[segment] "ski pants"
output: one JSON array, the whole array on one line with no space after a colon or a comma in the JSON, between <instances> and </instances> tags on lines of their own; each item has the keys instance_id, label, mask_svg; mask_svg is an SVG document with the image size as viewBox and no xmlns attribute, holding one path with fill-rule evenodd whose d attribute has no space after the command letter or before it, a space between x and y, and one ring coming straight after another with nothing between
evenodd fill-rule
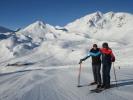
<instances>
[{"instance_id":1,"label":"ski pants","mask_svg":"<svg viewBox=\"0 0 133 100\"><path fill-rule=\"evenodd\" d=\"M100 74L101 67L101 63L97 64L92 64L92 68L93 72L94 80L97 84L101 84L101 72Z\"/></svg>"},{"instance_id":2,"label":"ski pants","mask_svg":"<svg viewBox=\"0 0 133 100\"><path fill-rule=\"evenodd\" d=\"M103 81L103 85L108 87L109 85L110 87L110 75L111 65L113 64L109 63L104 63L106 64L103 63L102 71Z\"/></svg>"}]
</instances>

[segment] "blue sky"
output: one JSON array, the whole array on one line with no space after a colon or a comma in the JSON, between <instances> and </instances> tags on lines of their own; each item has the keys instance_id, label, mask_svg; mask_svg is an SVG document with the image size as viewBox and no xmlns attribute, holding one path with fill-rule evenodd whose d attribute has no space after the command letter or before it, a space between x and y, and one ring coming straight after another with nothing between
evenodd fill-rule
<instances>
[{"instance_id":1,"label":"blue sky","mask_svg":"<svg viewBox=\"0 0 133 100\"><path fill-rule=\"evenodd\" d=\"M0 0L0 26L4 26L9 28L14 29L22 27L22 28L32 23L37 20L43 20L43 21L52 25L58 25L63 26L70 22L75 20L76 19L86 15L93 12L100 11L104 13L111 11L118 12L126 12L133 13L133 0Z\"/></svg>"}]
</instances>

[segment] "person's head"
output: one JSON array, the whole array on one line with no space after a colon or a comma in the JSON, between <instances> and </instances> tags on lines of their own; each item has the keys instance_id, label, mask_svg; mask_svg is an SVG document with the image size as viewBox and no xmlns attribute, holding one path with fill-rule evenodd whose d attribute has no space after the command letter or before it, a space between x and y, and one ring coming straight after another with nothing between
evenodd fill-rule
<instances>
[{"instance_id":1,"label":"person's head","mask_svg":"<svg viewBox=\"0 0 133 100\"><path fill-rule=\"evenodd\" d=\"M97 44L93 44L93 49L97 50L96 49L98 48Z\"/></svg>"},{"instance_id":2,"label":"person's head","mask_svg":"<svg viewBox=\"0 0 133 100\"><path fill-rule=\"evenodd\" d=\"M104 42L102 45L102 47L108 49L109 48L108 43Z\"/></svg>"}]
</instances>

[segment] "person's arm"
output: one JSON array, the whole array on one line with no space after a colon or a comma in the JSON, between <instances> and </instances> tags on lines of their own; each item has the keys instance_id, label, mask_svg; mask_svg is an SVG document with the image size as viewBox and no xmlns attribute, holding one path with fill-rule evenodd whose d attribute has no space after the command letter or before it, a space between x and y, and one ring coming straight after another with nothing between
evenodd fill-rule
<instances>
[{"instance_id":1,"label":"person's arm","mask_svg":"<svg viewBox=\"0 0 133 100\"><path fill-rule=\"evenodd\" d=\"M82 61L84 61L90 57L91 56L87 56L83 58Z\"/></svg>"},{"instance_id":2,"label":"person's arm","mask_svg":"<svg viewBox=\"0 0 133 100\"><path fill-rule=\"evenodd\" d=\"M90 56L96 56L101 55L101 54L100 50L99 52L95 53L90 52Z\"/></svg>"},{"instance_id":3,"label":"person's arm","mask_svg":"<svg viewBox=\"0 0 133 100\"><path fill-rule=\"evenodd\" d=\"M81 62L84 61L90 57L91 56L90 53L91 52L89 52L86 57L85 57L81 59L80 60L79 64L83 63Z\"/></svg>"},{"instance_id":4,"label":"person's arm","mask_svg":"<svg viewBox=\"0 0 133 100\"><path fill-rule=\"evenodd\" d=\"M90 57L91 56L88 56L84 57L82 60L81 58L79 64L83 63L81 62L84 61Z\"/></svg>"},{"instance_id":5,"label":"person's arm","mask_svg":"<svg viewBox=\"0 0 133 100\"><path fill-rule=\"evenodd\" d=\"M87 56L80 60L84 61L90 57L91 56L97 56L101 54L100 50L99 52L95 53L89 52Z\"/></svg>"}]
</instances>

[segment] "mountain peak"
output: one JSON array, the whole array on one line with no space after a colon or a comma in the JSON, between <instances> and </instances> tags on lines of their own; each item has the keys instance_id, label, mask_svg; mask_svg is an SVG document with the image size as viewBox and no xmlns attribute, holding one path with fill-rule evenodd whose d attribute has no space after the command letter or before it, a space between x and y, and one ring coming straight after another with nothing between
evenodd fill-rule
<instances>
[{"instance_id":1,"label":"mountain peak","mask_svg":"<svg viewBox=\"0 0 133 100\"><path fill-rule=\"evenodd\" d=\"M35 22L28 26L35 27L33 28L38 27L45 27L46 25L43 21L39 21L39 20Z\"/></svg>"},{"instance_id":2,"label":"mountain peak","mask_svg":"<svg viewBox=\"0 0 133 100\"><path fill-rule=\"evenodd\" d=\"M28 26L23 30L25 31L30 30L41 29L45 29L46 28L46 24L42 21L37 21L33 23Z\"/></svg>"},{"instance_id":3,"label":"mountain peak","mask_svg":"<svg viewBox=\"0 0 133 100\"><path fill-rule=\"evenodd\" d=\"M43 26L45 25L45 22L43 21L37 20L39 21L37 21L32 24L36 25Z\"/></svg>"},{"instance_id":4,"label":"mountain peak","mask_svg":"<svg viewBox=\"0 0 133 100\"><path fill-rule=\"evenodd\" d=\"M101 18L103 15L103 13L99 11L95 12L91 14L89 14L83 17L88 18L90 19L91 17L91 19L94 18Z\"/></svg>"},{"instance_id":5,"label":"mountain peak","mask_svg":"<svg viewBox=\"0 0 133 100\"><path fill-rule=\"evenodd\" d=\"M104 14L102 12L98 11L95 12L90 15L101 16Z\"/></svg>"}]
</instances>

